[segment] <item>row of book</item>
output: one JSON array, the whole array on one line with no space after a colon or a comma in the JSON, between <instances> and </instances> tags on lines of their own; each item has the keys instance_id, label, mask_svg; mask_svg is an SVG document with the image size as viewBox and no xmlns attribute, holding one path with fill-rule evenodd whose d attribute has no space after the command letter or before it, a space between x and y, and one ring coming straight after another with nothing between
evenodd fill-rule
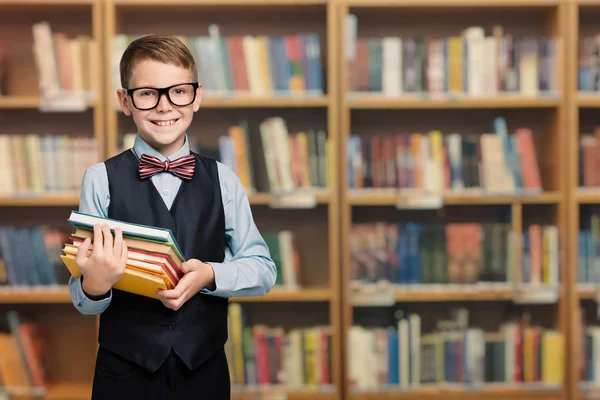
<instances>
[{"instance_id":1,"label":"row of book","mask_svg":"<svg viewBox=\"0 0 600 400\"><path fill-rule=\"evenodd\" d=\"M67 241L74 241L73 245L67 248L75 252L83 237L92 235L82 230L73 234L71 238L61 230L48 228L40 226L30 227L0 226L0 286L37 286L60 285L66 284L68 280L68 275L60 258L61 250ZM299 289L302 284L301 257L294 232L288 230L278 231L269 230L261 232L277 269L276 287L288 289ZM136 248L134 243L130 251L133 258L141 258L135 254ZM145 258L151 258L150 254Z\"/></svg>"},{"instance_id":2,"label":"row of book","mask_svg":"<svg viewBox=\"0 0 600 400\"><path fill-rule=\"evenodd\" d=\"M38 322L23 318L16 310L9 310L6 314L7 327L5 328L3 322L0 331L0 395L4 389L11 395L44 395L47 387L47 377L45 359L47 352L47 346Z\"/></svg>"},{"instance_id":3,"label":"row of book","mask_svg":"<svg viewBox=\"0 0 600 400\"><path fill-rule=\"evenodd\" d=\"M59 257L63 244L68 236L59 230L38 226L30 227L0 226L0 286L29 287L55 285L62 285L68 283L68 277Z\"/></svg>"},{"instance_id":4,"label":"row of book","mask_svg":"<svg viewBox=\"0 0 600 400\"><path fill-rule=\"evenodd\" d=\"M595 207L589 211L589 212L582 220L578 234L578 260L577 264L578 274L578 283L600 284L600 211Z\"/></svg>"},{"instance_id":5,"label":"row of book","mask_svg":"<svg viewBox=\"0 0 600 400\"><path fill-rule=\"evenodd\" d=\"M504 321L497 331L486 331L459 320L440 320L433 331L424 331L422 318L426 317L416 313L410 313L397 321L394 325L386 327L367 327L356 324L350 327L348 342L348 382L352 391L357 392L365 391L416 390L425 387L456 387L483 388L487 384L513 384L527 383L549 388L558 388L562 386L565 373L564 363L565 341L563 333L531 324L524 319Z\"/></svg>"},{"instance_id":6,"label":"row of book","mask_svg":"<svg viewBox=\"0 0 600 400\"><path fill-rule=\"evenodd\" d=\"M0 179L3 183L0 187L0 195L10 196L39 195L52 192L79 192L85 170L99 160L98 142L94 137L61 135L45 135L30 133L32 134L0 134Z\"/></svg>"},{"instance_id":7,"label":"row of book","mask_svg":"<svg viewBox=\"0 0 600 400\"><path fill-rule=\"evenodd\" d=\"M600 166L600 127L594 127L592 133L582 132L579 137L578 159L579 163L578 175L580 187L600 187L600 174L599 170Z\"/></svg>"},{"instance_id":8,"label":"row of book","mask_svg":"<svg viewBox=\"0 0 600 400\"><path fill-rule=\"evenodd\" d=\"M229 336L225 347L230 369L232 387L252 386L256 387L266 385L283 386L290 390L299 390L303 389L314 390L332 385L333 380L332 371L331 350L332 330L327 326L318 326L285 330L281 327L267 326L263 324L246 325L242 307L237 303L229 304L228 319Z\"/></svg>"},{"instance_id":9,"label":"row of book","mask_svg":"<svg viewBox=\"0 0 600 400\"><path fill-rule=\"evenodd\" d=\"M541 284L557 287L560 281L559 260L559 236L557 226L550 225L531 224L521 232L512 232L510 224L496 223L413 223L396 224L383 222L353 224L350 233L350 277L353 282L373 283L385 281L400 285L440 284L512 283ZM520 276L515 275L520 271Z\"/></svg>"},{"instance_id":10,"label":"row of book","mask_svg":"<svg viewBox=\"0 0 600 400\"><path fill-rule=\"evenodd\" d=\"M600 65L598 61L598 57L600 50L600 35L593 36L583 36L579 38L578 61L578 91L595 92L600 90Z\"/></svg>"},{"instance_id":11,"label":"row of book","mask_svg":"<svg viewBox=\"0 0 600 400\"><path fill-rule=\"evenodd\" d=\"M576 340L578 339L579 355L577 362L574 367L578 370L579 380L582 387L597 388L600 384L600 326L597 325L597 319L596 315L588 315L585 307L576 308L577 319L579 323L577 327L578 330Z\"/></svg>"},{"instance_id":12,"label":"row of book","mask_svg":"<svg viewBox=\"0 0 600 400\"><path fill-rule=\"evenodd\" d=\"M251 134L245 121L239 125L230 127L228 134L220 137L219 142L219 148L220 160L234 170L238 175L247 191L256 191L259 177L255 176L261 171L261 165L265 167L269 191L274 192L280 191L284 192L299 189L326 188L331 182L328 170L328 163L332 158L331 139L327 138L325 130L317 129L295 132L289 130L286 122L281 116L265 119L259 126L260 140L260 147L254 147L260 153L253 156L252 144L250 138Z\"/></svg>"},{"instance_id":13,"label":"row of book","mask_svg":"<svg viewBox=\"0 0 600 400\"><path fill-rule=\"evenodd\" d=\"M289 230L283 230L281 231L268 231L262 232L263 238L270 252L271 257L276 266L277 274L275 285L278 288L296 290L302 287L302 266L301 253L298 247L296 234Z\"/></svg>"},{"instance_id":14,"label":"row of book","mask_svg":"<svg viewBox=\"0 0 600 400\"><path fill-rule=\"evenodd\" d=\"M561 56L561 39L557 37L518 37L504 32L502 26L494 26L490 35L486 35L485 28L477 26L468 27L458 35L448 37L428 36L421 37L375 36L359 36L358 17L350 13L346 17L346 44L347 84L349 92L373 92L390 96L398 96L425 93L432 96L443 94L489 97L505 93L532 96L559 94L559 67L556 62Z\"/></svg>"},{"instance_id":15,"label":"row of book","mask_svg":"<svg viewBox=\"0 0 600 400\"><path fill-rule=\"evenodd\" d=\"M587 326L583 332L584 339L583 343L584 353L584 368L585 374L582 381L592 383L595 385L600 385L600 326Z\"/></svg>"},{"instance_id":16,"label":"row of book","mask_svg":"<svg viewBox=\"0 0 600 400\"><path fill-rule=\"evenodd\" d=\"M53 32L51 26L47 21L35 23L32 27L34 41L33 48L38 77L38 84L42 97L51 98L75 96L88 100L93 99L99 89L98 70L100 60L98 58L98 45L96 39L86 35L79 35L70 37L67 33L60 31Z\"/></svg>"},{"instance_id":17,"label":"row of book","mask_svg":"<svg viewBox=\"0 0 600 400\"><path fill-rule=\"evenodd\" d=\"M513 133L509 133L505 119L499 116L493 123L494 127L490 133L461 135L453 132L443 134L441 130L434 130L424 133L407 133L365 135L353 133L348 137L346 154L348 187L353 189L380 188L419 189L424 192L435 193L451 190L476 189L491 193L538 193L543 189L532 130L528 128L519 128Z\"/></svg>"},{"instance_id":18,"label":"row of book","mask_svg":"<svg viewBox=\"0 0 600 400\"><path fill-rule=\"evenodd\" d=\"M204 96L227 96L237 94L259 97L298 96L320 96L324 94L321 49L321 38L317 33L305 32L277 36L265 35L243 35L221 36L218 24L211 24L206 35L198 36L178 36L189 48L197 64L199 81L203 86ZM120 86L119 64L120 58L128 44L140 35L116 34L112 39L112 78L115 89Z\"/></svg>"},{"instance_id":19,"label":"row of book","mask_svg":"<svg viewBox=\"0 0 600 400\"><path fill-rule=\"evenodd\" d=\"M290 131L285 120L280 117L272 117L262 121L254 132L245 120L228 128L227 135L220 135L217 148L202 145L195 137L190 137L190 146L192 150L220 161L235 171L248 194L259 192L289 192L300 190L322 191L332 185L333 161L333 143L324 129L317 128L298 131ZM128 133L123 136L122 150L133 146L136 133Z\"/></svg>"}]
</instances>

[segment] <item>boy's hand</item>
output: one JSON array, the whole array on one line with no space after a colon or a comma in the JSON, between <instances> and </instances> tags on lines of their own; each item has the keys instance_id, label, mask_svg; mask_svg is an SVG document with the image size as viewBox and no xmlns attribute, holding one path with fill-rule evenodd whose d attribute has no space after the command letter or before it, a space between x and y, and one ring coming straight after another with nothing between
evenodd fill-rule
<instances>
[{"instance_id":1,"label":"boy's hand","mask_svg":"<svg viewBox=\"0 0 600 400\"><path fill-rule=\"evenodd\" d=\"M182 264L181 268L184 275L180 280L175 288L170 290L158 290L157 296L167 308L177 310L191 298L198 293L201 289L214 285L214 272L212 268L209 264L204 263L197 259L190 259Z\"/></svg>"},{"instance_id":2,"label":"boy's hand","mask_svg":"<svg viewBox=\"0 0 600 400\"><path fill-rule=\"evenodd\" d=\"M90 238L86 238L84 242L80 245L76 258L76 264L84 277L83 284L83 288L84 292L92 296L100 296L108 292L112 287L124 274L128 255L127 247L123 240L121 228L115 228L114 241L108 225L94 225L94 246L90 257L86 256L90 246L91 242Z\"/></svg>"}]
</instances>

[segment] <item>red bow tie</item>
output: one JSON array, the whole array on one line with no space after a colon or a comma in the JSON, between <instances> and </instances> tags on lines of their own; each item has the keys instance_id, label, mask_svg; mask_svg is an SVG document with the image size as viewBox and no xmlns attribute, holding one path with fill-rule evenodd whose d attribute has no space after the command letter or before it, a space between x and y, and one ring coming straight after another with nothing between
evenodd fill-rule
<instances>
[{"instance_id":1,"label":"red bow tie","mask_svg":"<svg viewBox=\"0 0 600 400\"><path fill-rule=\"evenodd\" d=\"M192 178L195 166L195 156L192 154L181 157L175 160L162 162L156 157L150 155L142 154L139 165L139 174L141 181L151 177L157 173L164 171L172 173L183 180L188 181Z\"/></svg>"}]
</instances>

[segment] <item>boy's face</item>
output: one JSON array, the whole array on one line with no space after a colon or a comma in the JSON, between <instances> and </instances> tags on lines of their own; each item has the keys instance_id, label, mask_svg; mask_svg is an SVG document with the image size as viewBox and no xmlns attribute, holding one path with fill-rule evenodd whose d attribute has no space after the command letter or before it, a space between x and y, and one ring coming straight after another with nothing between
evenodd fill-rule
<instances>
[{"instance_id":1,"label":"boy's face","mask_svg":"<svg viewBox=\"0 0 600 400\"><path fill-rule=\"evenodd\" d=\"M130 96L122 89L117 90L120 105L126 116L132 115L140 136L157 151L167 157L181 148L185 140L185 134L192 121L194 112L198 111L201 100L201 85L196 91L196 98L192 104L185 106L177 106L172 104L165 94L161 95L157 105L149 110L140 110L135 107ZM194 82L189 70L173 65L151 60L146 60L136 63L129 84L128 89L141 88L163 88L175 85ZM149 92L142 92L139 96L150 96ZM146 108L142 107L136 102L137 107ZM173 98L175 102L175 92Z\"/></svg>"}]
</instances>

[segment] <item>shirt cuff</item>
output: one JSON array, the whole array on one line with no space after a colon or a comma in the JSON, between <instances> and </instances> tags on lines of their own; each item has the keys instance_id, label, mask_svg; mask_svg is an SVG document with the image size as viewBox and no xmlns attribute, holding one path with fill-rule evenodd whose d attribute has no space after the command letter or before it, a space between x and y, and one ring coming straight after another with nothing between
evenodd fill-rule
<instances>
[{"instance_id":1,"label":"shirt cuff","mask_svg":"<svg viewBox=\"0 0 600 400\"><path fill-rule=\"evenodd\" d=\"M107 308L111 301L112 297L112 288L109 292L107 297L100 300L93 300L87 297L82 287L82 283L80 278L75 278L71 277L70 279L75 281L69 285L70 289L70 292L73 303L78 310L84 314L89 315L96 315L102 313Z\"/></svg>"},{"instance_id":2,"label":"shirt cuff","mask_svg":"<svg viewBox=\"0 0 600 400\"><path fill-rule=\"evenodd\" d=\"M229 297L230 294L234 286L235 278L232 274L228 274L224 271L227 271L226 265L225 263L211 262L206 263L213 268L215 280L215 289L214 291L204 288L199 291L203 293L221 297Z\"/></svg>"}]
</instances>

